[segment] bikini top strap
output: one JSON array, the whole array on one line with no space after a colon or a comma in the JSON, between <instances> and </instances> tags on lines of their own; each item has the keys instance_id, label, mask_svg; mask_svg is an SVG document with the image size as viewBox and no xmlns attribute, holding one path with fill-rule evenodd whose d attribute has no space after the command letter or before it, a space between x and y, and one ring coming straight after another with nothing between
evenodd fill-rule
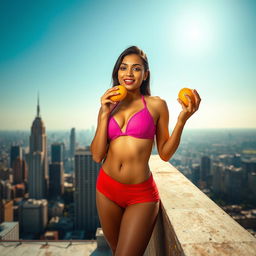
<instances>
[{"instance_id":1,"label":"bikini top strap","mask_svg":"<svg viewBox=\"0 0 256 256\"><path fill-rule=\"evenodd\" d=\"M142 98L144 105L145 108L147 106L146 102L144 98L144 95L142 95ZM120 102L118 102L118 105L117 103L111 111L111 113L112 113L114 109L118 106Z\"/></svg>"},{"instance_id":2,"label":"bikini top strap","mask_svg":"<svg viewBox=\"0 0 256 256\"><path fill-rule=\"evenodd\" d=\"M118 106L120 102L118 102L111 111L111 113L112 113L114 109Z\"/></svg>"}]
</instances>

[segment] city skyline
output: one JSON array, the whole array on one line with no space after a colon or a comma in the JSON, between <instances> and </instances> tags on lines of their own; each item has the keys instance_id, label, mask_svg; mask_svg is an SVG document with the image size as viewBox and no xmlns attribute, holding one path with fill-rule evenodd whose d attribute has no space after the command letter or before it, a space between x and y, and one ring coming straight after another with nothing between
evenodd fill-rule
<instances>
[{"instance_id":1,"label":"city skyline","mask_svg":"<svg viewBox=\"0 0 256 256\"><path fill-rule=\"evenodd\" d=\"M40 111L47 130L89 129L97 124L97 116L100 105L100 98L111 85L111 73L116 59L125 48L131 45L137 45L145 51L148 57L151 74L151 95L162 97L168 103L170 118L169 127L173 128L181 108L177 100L178 91L184 86L197 89L202 99L200 109L187 121L186 128L256 128L256 104L254 99L256 78L254 74L256 67L255 49L256 39L254 28L256 23L256 1L247 1L159 1L131 1L127 4L116 2L64 1L60 3L48 1L40 1L36 3L1 3L0 28L2 36L0 59L0 130L29 130L36 115L37 94L40 93Z\"/></svg>"}]
</instances>

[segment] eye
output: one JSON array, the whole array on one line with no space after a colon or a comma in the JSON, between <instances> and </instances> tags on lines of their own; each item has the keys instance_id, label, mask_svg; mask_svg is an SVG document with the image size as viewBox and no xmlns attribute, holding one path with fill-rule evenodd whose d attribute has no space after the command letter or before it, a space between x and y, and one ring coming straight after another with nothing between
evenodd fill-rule
<instances>
[{"instance_id":1,"label":"eye","mask_svg":"<svg viewBox=\"0 0 256 256\"><path fill-rule=\"evenodd\" d=\"M124 70L127 68L123 66L122 65L119 69L123 71Z\"/></svg>"},{"instance_id":2,"label":"eye","mask_svg":"<svg viewBox=\"0 0 256 256\"><path fill-rule=\"evenodd\" d=\"M134 70L137 71L141 71L141 68L137 67L135 67Z\"/></svg>"}]
</instances>

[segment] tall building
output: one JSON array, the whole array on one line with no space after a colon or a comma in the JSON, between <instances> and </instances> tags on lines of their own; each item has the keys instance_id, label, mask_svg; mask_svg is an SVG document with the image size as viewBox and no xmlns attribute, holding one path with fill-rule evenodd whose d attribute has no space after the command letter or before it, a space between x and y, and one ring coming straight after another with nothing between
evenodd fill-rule
<instances>
[{"instance_id":1,"label":"tall building","mask_svg":"<svg viewBox=\"0 0 256 256\"><path fill-rule=\"evenodd\" d=\"M201 159L200 177L200 180L206 183L207 187L210 187L212 182L211 179L211 161L209 157L207 156L203 156Z\"/></svg>"},{"instance_id":2,"label":"tall building","mask_svg":"<svg viewBox=\"0 0 256 256\"><path fill-rule=\"evenodd\" d=\"M4 200L0 200L0 223L3 222L12 222L13 220L13 201L11 200L6 200L2 199Z\"/></svg>"},{"instance_id":3,"label":"tall building","mask_svg":"<svg viewBox=\"0 0 256 256\"><path fill-rule=\"evenodd\" d=\"M45 127L40 115L39 97L38 99L37 110L37 115L33 122L31 129L30 142L29 168L28 175L28 186L29 198L40 199L46 198L47 194L48 182L48 164L47 155L46 134Z\"/></svg>"},{"instance_id":4,"label":"tall building","mask_svg":"<svg viewBox=\"0 0 256 256\"><path fill-rule=\"evenodd\" d=\"M192 182L196 185L197 185L200 178L200 165L198 164L192 164L192 169L191 167L192 173L192 178L191 176Z\"/></svg>"},{"instance_id":5,"label":"tall building","mask_svg":"<svg viewBox=\"0 0 256 256\"><path fill-rule=\"evenodd\" d=\"M74 195L75 215L75 227L76 229L85 231L86 237L84 238L90 238L95 235L96 229L100 226L96 206L96 181L99 169L100 169L100 163L96 163L92 158L91 152L89 150L81 149L76 151L75 158L75 191Z\"/></svg>"},{"instance_id":6,"label":"tall building","mask_svg":"<svg viewBox=\"0 0 256 256\"><path fill-rule=\"evenodd\" d=\"M64 162L64 144L62 143L55 143L51 145L51 161L52 163L59 162Z\"/></svg>"},{"instance_id":7,"label":"tall building","mask_svg":"<svg viewBox=\"0 0 256 256\"><path fill-rule=\"evenodd\" d=\"M28 199L28 201L24 202L20 207L20 220L19 222L21 225L22 232L29 233L38 233L43 232L46 227L48 219L48 204L47 200L40 200Z\"/></svg>"},{"instance_id":8,"label":"tall building","mask_svg":"<svg viewBox=\"0 0 256 256\"><path fill-rule=\"evenodd\" d=\"M0 181L11 181L12 177L11 172L12 174L12 172L11 168L0 168Z\"/></svg>"},{"instance_id":9,"label":"tall building","mask_svg":"<svg viewBox=\"0 0 256 256\"><path fill-rule=\"evenodd\" d=\"M0 178L0 200L2 199L11 200L12 198L12 186L9 180L1 180Z\"/></svg>"},{"instance_id":10,"label":"tall building","mask_svg":"<svg viewBox=\"0 0 256 256\"><path fill-rule=\"evenodd\" d=\"M73 158L75 154L76 140L75 132L75 128L73 128L71 129L70 140L70 157Z\"/></svg>"},{"instance_id":11,"label":"tall building","mask_svg":"<svg viewBox=\"0 0 256 256\"><path fill-rule=\"evenodd\" d=\"M13 183L16 184L25 183L23 182L27 180L27 166L25 160L22 159L18 157L14 162L13 167Z\"/></svg>"},{"instance_id":12,"label":"tall building","mask_svg":"<svg viewBox=\"0 0 256 256\"><path fill-rule=\"evenodd\" d=\"M256 158L252 158L248 159L243 159L241 162L241 166L244 171L243 184L245 186L249 185L248 184L248 181L250 174L251 173L256 171Z\"/></svg>"},{"instance_id":13,"label":"tall building","mask_svg":"<svg viewBox=\"0 0 256 256\"><path fill-rule=\"evenodd\" d=\"M16 159L18 158L22 159L22 148L18 145L13 145L15 146L11 146L10 155L10 168L13 168L13 165Z\"/></svg>"},{"instance_id":14,"label":"tall building","mask_svg":"<svg viewBox=\"0 0 256 256\"><path fill-rule=\"evenodd\" d=\"M63 162L54 162L49 165L49 195L51 198L55 198L59 196L63 195L64 191L64 173Z\"/></svg>"},{"instance_id":15,"label":"tall building","mask_svg":"<svg viewBox=\"0 0 256 256\"><path fill-rule=\"evenodd\" d=\"M238 203L242 200L244 187L243 184L243 172L244 172L242 168L237 168L233 166L226 166L225 169L225 183L226 193L228 197L228 199Z\"/></svg>"},{"instance_id":16,"label":"tall building","mask_svg":"<svg viewBox=\"0 0 256 256\"><path fill-rule=\"evenodd\" d=\"M215 193L224 193L225 191L225 168L224 164L220 163L214 163L212 166L213 177L212 184L212 188Z\"/></svg>"},{"instance_id":17,"label":"tall building","mask_svg":"<svg viewBox=\"0 0 256 256\"><path fill-rule=\"evenodd\" d=\"M51 159L52 163L49 166L49 197L54 198L63 195L64 191L64 143L55 143L51 145Z\"/></svg>"}]
</instances>

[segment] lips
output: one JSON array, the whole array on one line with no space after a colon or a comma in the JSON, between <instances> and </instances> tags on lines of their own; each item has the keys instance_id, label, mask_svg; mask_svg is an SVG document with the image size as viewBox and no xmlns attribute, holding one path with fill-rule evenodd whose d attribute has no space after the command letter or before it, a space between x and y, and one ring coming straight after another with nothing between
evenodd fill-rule
<instances>
[{"instance_id":1,"label":"lips","mask_svg":"<svg viewBox=\"0 0 256 256\"><path fill-rule=\"evenodd\" d=\"M124 81L126 85L130 85L134 83L136 81L132 79L124 79Z\"/></svg>"}]
</instances>

